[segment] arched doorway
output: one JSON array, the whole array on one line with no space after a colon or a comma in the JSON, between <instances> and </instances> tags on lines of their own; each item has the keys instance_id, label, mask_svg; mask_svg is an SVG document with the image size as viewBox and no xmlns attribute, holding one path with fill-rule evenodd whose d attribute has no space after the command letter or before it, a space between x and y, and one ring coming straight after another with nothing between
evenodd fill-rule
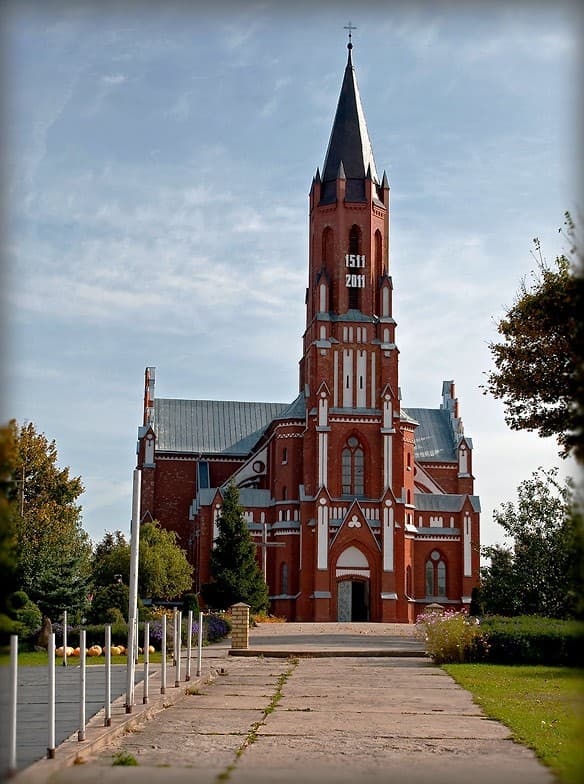
<instances>
[{"instance_id":1,"label":"arched doorway","mask_svg":"<svg viewBox=\"0 0 584 784\"><path fill-rule=\"evenodd\" d=\"M337 585L337 621L342 622L357 622L368 621L370 617L370 571L367 558L358 548L351 546L342 552L337 561L336 569Z\"/></svg>"}]
</instances>

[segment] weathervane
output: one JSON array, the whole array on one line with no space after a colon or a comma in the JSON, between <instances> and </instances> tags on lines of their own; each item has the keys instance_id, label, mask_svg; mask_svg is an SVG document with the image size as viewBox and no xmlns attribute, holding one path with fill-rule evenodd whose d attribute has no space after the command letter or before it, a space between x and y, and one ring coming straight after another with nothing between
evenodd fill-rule
<instances>
[{"instance_id":1,"label":"weathervane","mask_svg":"<svg viewBox=\"0 0 584 784\"><path fill-rule=\"evenodd\" d=\"M352 25L351 21L349 21L348 25L343 27L345 28L343 29L348 30L348 35L349 41L347 47L350 51L353 47L352 42L352 31L358 29L357 27Z\"/></svg>"}]
</instances>

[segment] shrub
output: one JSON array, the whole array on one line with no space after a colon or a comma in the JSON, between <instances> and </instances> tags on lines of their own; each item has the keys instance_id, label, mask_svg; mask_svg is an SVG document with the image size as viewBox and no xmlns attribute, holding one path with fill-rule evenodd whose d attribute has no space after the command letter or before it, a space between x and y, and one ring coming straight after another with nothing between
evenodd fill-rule
<instances>
[{"instance_id":1,"label":"shrub","mask_svg":"<svg viewBox=\"0 0 584 784\"><path fill-rule=\"evenodd\" d=\"M483 661L505 664L537 664L553 666L581 666L581 654L584 644L584 621L566 621L535 616L520 616L514 617L488 616L483 619L482 626L488 640L488 650L484 652Z\"/></svg>"},{"instance_id":2,"label":"shrub","mask_svg":"<svg viewBox=\"0 0 584 784\"><path fill-rule=\"evenodd\" d=\"M14 612L14 617L17 625L15 633L25 638L31 636L41 627L43 618L42 614L38 606L27 598L27 602Z\"/></svg>"},{"instance_id":3,"label":"shrub","mask_svg":"<svg viewBox=\"0 0 584 784\"><path fill-rule=\"evenodd\" d=\"M478 619L471 617L464 611L456 611L448 610L444 612L430 611L418 616L416 623L416 630L419 636L424 638L426 651L436 664L473 661L481 657L482 652L486 646L486 639L482 632Z\"/></svg>"},{"instance_id":4,"label":"shrub","mask_svg":"<svg viewBox=\"0 0 584 784\"><path fill-rule=\"evenodd\" d=\"M193 612L193 616L199 617L200 608L198 598L196 594L192 593L188 593L183 596L183 612L188 613L189 609Z\"/></svg>"}]
</instances>

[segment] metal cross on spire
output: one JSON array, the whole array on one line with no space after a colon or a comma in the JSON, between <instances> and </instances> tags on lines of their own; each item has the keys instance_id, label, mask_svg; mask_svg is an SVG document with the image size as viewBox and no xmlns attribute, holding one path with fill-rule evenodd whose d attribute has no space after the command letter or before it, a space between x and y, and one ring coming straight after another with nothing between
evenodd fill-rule
<instances>
[{"instance_id":1,"label":"metal cross on spire","mask_svg":"<svg viewBox=\"0 0 584 784\"><path fill-rule=\"evenodd\" d=\"M351 21L349 21L348 25L343 27L345 28L343 29L348 30L348 39L349 37L348 47L349 51L353 47L352 42L352 31L358 29L357 27L352 25Z\"/></svg>"}]
</instances>

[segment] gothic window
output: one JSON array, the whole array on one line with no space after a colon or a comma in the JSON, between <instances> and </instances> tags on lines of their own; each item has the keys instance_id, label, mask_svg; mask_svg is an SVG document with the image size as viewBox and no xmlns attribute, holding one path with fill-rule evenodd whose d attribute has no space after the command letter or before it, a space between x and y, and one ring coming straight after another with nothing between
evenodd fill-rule
<instances>
[{"instance_id":1,"label":"gothic window","mask_svg":"<svg viewBox=\"0 0 584 784\"><path fill-rule=\"evenodd\" d=\"M412 573L411 566L407 566L406 571L406 596L411 597L412 595Z\"/></svg>"},{"instance_id":2,"label":"gothic window","mask_svg":"<svg viewBox=\"0 0 584 784\"><path fill-rule=\"evenodd\" d=\"M282 451L282 464L286 464L288 461L288 454L287 449L285 446Z\"/></svg>"},{"instance_id":3,"label":"gothic window","mask_svg":"<svg viewBox=\"0 0 584 784\"><path fill-rule=\"evenodd\" d=\"M349 235L349 254L361 254L361 231L358 225L353 225L350 230ZM356 287L350 287L348 291L349 298L348 303L348 309L359 309L359 289Z\"/></svg>"},{"instance_id":4,"label":"gothic window","mask_svg":"<svg viewBox=\"0 0 584 784\"><path fill-rule=\"evenodd\" d=\"M382 268L382 238L381 233L378 229L375 233L374 241L375 253L375 268L378 274L380 273Z\"/></svg>"},{"instance_id":5,"label":"gothic window","mask_svg":"<svg viewBox=\"0 0 584 784\"><path fill-rule=\"evenodd\" d=\"M425 566L426 588L426 596L446 597L446 564L438 550L433 550Z\"/></svg>"},{"instance_id":6,"label":"gothic window","mask_svg":"<svg viewBox=\"0 0 584 784\"><path fill-rule=\"evenodd\" d=\"M285 595L288 594L288 568L287 563L281 563L281 571L280 575L281 581L280 593Z\"/></svg>"},{"instance_id":7,"label":"gothic window","mask_svg":"<svg viewBox=\"0 0 584 784\"><path fill-rule=\"evenodd\" d=\"M364 496L364 452L357 438L351 436L347 441L346 445L342 452L342 493L345 495Z\"/></svg>"},{"instance_id":8,"label":"gothic window","mask_svg":"<svg viewBox=\"0 0 584 784\"><path fill-rule=\"evenodd\" d=\"M330 227L326 227L323 232L322 237L322 260L323 266L327 267L333 260L333 232Z\"/></svg>"}]
</instances>

